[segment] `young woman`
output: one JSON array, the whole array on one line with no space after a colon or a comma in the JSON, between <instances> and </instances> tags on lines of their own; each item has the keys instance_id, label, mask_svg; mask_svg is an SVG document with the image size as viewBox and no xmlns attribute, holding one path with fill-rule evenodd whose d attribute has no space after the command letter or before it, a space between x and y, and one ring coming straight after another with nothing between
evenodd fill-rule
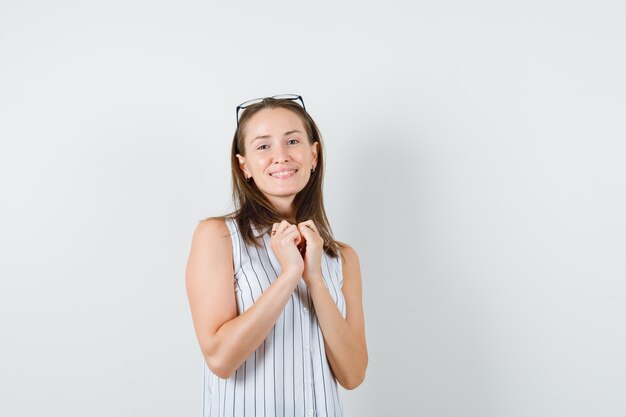
<instances>
[{"instance_id":1,"label":"young woman","mask_svg":"<svg viewBox=\"0 0 626 417\"><path fill-rule=\"evenodd\" d=\"M283 95L248 101L237 107L238 122L233 141L231 159L235 211L229 215L200 221L194 232L186 273L186 286L196 335L205 361L203 416L273 416L330 417L343 416L343 407L336 383L350 390L360 385L365 377L368 360L364 324L361 277L357 255L351 247L334 239L323 205L322 188L324 166L322 139L317 126L306 110L301 95Z\"/></svg>"}]
</instances>

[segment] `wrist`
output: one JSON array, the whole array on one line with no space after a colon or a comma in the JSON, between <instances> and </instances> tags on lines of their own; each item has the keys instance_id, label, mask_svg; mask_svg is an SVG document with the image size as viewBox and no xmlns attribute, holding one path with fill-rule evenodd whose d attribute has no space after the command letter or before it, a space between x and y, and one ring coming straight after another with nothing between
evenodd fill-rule
<instances>
[{"instance_id":1,"label":"wrist","mask_svg":"<svg viewBox=\"0 0 626 417\"><path fill-rule=\"evenodd\" d=\"M307 280L307 285L310 289L314 290L319 289L327 290L326 284L321 274L310 276L309 276Z\"/></svg>"},{"instance_id":2,"label":"wrist","mask_svg":"<svg viewBox=\"0 0 626 417\"><path fill-rule=\"evenodd\" d=\"M294 280L299 280L302 276L302 271L297 269L298 268L292 268L290 269L286 269L282 271L279 275L279 277L283 277L287 279Z\"/></svg>"}]
</instances>

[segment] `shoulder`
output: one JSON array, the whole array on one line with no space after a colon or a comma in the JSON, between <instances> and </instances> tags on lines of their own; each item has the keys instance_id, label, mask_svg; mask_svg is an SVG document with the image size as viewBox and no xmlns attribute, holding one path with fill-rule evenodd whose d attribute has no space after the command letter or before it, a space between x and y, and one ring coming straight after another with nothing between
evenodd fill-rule
<instances>
[{"instance_id":1,"label":"shoulder","mask_svg":"<svg viewBox=\"0 0 626 417\"><path fill-rule=\"evenodd\" d=\"M347 244L342 242L337 242L339 246L342 260L342 282L341 287L348 306L348 315L354 317L356 312L354 309L360 310L362 291L362 283L361 270L358 256L354 248Z\"/></svg>"},{"instance_id":2,"label":"shoulder","mask_svg":"<svg viewBox=\"0 0 626 417\"><path fill-rule=\"evenodd\" d=\"M202 245L205 244L222 244L227 243L230 236L230 232L226 223L226 219L223 217L211 217L198 222L193 233L193 243Z\"/></svg>"},{"instance_id":3,"label":"shoulder","mask_svg":"<svg viewBox=\"0 0 626 417\"><path fill-rule=\"evenodd\" d=\"M229 230L225 222L224 218L210 218L199 221L194 230L191 244L191 248L187 266L187 277L188 281L193 281L196 279L204 280L205 276L210 276L211 271L228 271L232 263L232 248Z\"/></svg>"},{"instance_id":4,"label":"shoulder","mask_svg":"<svg viewBox=\"0 0 626 417\"><path fill-rule=\"evenodd\" d=\"M339 248L342 260L343 266L359 266L359 259L356 250L345 242L337 241Z\"/></svg>"},{"instance_id":5,"label":"shoulder","mask_svg":"<svg viewBox=\"0 0 626 417\"><path fill-rule=\"evenodd\" d=\"M226 224L226 217L209 217L198 222L196 226L195 232L206 233L217 232L221 232L225 231L228 232L228 228Z\"/></svg>"}]
</instances>

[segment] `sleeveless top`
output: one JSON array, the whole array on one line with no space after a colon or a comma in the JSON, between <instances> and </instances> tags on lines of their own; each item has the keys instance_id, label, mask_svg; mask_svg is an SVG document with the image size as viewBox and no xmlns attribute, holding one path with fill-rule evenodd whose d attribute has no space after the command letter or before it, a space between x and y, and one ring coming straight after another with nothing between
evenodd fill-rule
<instances>
[{"instance_id":1,"label":"sleeveless top","mask_svg":"<svg viewBox=\"0 0 626 417\"><path fill-rule=\"evenodd\" d=\"M316 315L312 298L306 285L301 279L274 326L263 342L227 380L214 375L203 360L203 417L343 417L343 404L338 393L338 385L327 359L323 337ZM253 227L253 234L261 243L260 247L246 244L239 231L236 220L228 218L226 223L231 235L234 267L233 289L237 304L238 315L248 309L277 278L281 271L280 265L271 248L269 230L258 230ZM341 290L343 282L341 258L333 258L322 252L322 275L331 296L345 320L346 304Z\"/></svg>"}]
</instances>

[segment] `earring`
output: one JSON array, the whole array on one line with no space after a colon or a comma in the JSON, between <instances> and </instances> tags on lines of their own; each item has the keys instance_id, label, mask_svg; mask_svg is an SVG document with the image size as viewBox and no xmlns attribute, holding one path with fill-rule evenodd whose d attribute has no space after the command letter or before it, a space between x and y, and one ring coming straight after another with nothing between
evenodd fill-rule
<instances>
[{"instance_id":1,"label":"earring","mask_svg":"<svg viewBox=\"0 0 626 417\"><path fill-rule=\"evenodd\" d=\"M315 169L315 167L312 167L311 169L311 173L314 173Z\"/></svg>"}]
</instances>

